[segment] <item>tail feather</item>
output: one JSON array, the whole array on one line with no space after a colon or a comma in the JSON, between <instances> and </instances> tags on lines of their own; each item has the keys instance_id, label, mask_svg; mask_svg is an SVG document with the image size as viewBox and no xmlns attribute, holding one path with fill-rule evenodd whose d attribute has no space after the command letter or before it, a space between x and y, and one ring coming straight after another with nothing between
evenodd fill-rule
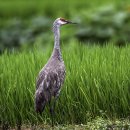
<instances>
[{"instance_id":1,"label":"tail feather","mask_svg":"<svg viewBox=\"0 0 130 130\"><path fill-rule=\"evenodd\" d=\"M35 111L38 113L42 113L45 107L46 103L44 96L42 91L37 90L35 94Z\"/></svg>"}]
</instances>

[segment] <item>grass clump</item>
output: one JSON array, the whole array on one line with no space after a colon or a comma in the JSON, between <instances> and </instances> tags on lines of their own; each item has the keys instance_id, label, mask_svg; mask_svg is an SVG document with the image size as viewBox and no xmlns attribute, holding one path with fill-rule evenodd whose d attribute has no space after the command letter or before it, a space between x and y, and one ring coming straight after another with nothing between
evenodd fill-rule
<instances>
[{"instance_id":1,"label":"grass clump","mask_svg":"<svg viewBox=\"0 0 130 130\"><path fill-rule=\"evenodd\" d=\"M113 118L128 117L130 109L129 104L130 96L129 92L130 80L130 61L129 63L130 55L130 45L123 48L118 48L110 45L101 47L99 46L87 46L74 44L70 44L72 45L63 47L63 57L66 65L67 73L65 82L59 99L57 103L56 110L56 122L60 124L77 124L86 123L93 118L100 116L104 118ZM12 54L5 53L0 56L0 123L7 123L13 126L21 122L24 124L32 123L33 124L44 122L46 124L50 123L50 118L48 109L46 108L42 116L37 116L34 110L34 101L35 85L36 77L39 71L46 62L49 57L51 53L50 49L42 52L35 49L32 51L27 52L25 51L20 53L16 52Z\"/></svg>"}]
</instances>

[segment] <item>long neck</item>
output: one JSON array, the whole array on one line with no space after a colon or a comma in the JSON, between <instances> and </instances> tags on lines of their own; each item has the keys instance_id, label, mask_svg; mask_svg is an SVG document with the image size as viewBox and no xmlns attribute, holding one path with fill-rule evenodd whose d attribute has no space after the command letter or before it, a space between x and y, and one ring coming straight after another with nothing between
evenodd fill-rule
<instances>
[{"instance_id":1,"label":"long neck","mask_svg":"<svg viewBox=\"0 0 130 130\"><path fill-rule=\"evenodd\" d=\"M52 56L59 59L61 62L62 60L62 56L60 48L60 26L54 24L53 26L54 38L54 47L53 51Z\"/></svg>"},{"instance_id":2,"label":"long neck","mask_svg":"<svg viewBox=\"0 0 130 130\"><path fill-rule=\"evenodd\" d=\"M55 25L53 26L54 38L54 48L56 49L60 49L60 26Z\"/></svg>"}]
</instances>

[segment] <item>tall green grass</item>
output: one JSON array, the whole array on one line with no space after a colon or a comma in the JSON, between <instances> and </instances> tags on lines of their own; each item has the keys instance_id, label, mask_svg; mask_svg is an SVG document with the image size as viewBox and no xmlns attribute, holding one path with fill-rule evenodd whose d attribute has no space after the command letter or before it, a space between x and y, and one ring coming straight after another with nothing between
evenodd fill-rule
<instances>
[{"instance_id":1,"label":"tall green grass","mask_svg":"<svg viewBox=\"0 0 130 130\"><path fill-rule=\"evenodd\" d=\"M130 52L130 46L119 48L110 45L101 47L99 46L88 46L73 44L69 46L62 47L63 56L66 66L67 71L66 78L60 97L57 102L56 111L56 119L57 123L86 123L88 120L97 116L103 116L108 118L115 117L127 117L130 112L130 103L129 105L130 97ZM15 52L12 55L6 52L0 56L0 122L7 123L14 125L20 121L25 124L28 123L41 123L39 122L50 123L50 116L47 107L41 116L36 115L34 108L34 101L35 85L36 77L38 73L42 67L47 61L51 53L51 49L50 48L45 51L39 51L35 49L32 51L24 51L19 53Z\"/></svg>"}]
</instances>

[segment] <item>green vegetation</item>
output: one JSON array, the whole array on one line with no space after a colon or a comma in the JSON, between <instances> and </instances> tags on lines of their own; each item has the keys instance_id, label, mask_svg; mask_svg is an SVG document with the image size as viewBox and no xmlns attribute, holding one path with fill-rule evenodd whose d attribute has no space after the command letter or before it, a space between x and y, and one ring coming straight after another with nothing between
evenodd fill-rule
<instances>
[{"instance_id":1,"label":"green vegetation","mask_svg":"<svg viewBox=\"0 0 130 130\"><path fill-rule=\"evenodd\" d=\"M76 15L76 13L80 11L80 12L84 10L88 10L95 9L95 7L97 7L105 5L113 4L117 6L119 6L123 5L128 6L130 2L128 1L130 0L121 1L123 0L105 0L107 1L102 0L98 1L99 0L93 0L93 2L89 0L83 0L79 2L80 1L74 0L67 0L63 1L65 2L56 0L50 1L52 0L45 1L41 0L35 1L37 0L27 0L29 1L23 0L11 0L13 1L5 0L1 0L0 3L0 16L1 16L3 20L9 18L16 17L20 17L24 19L38 15L42 15L47 16L53 18L61 16L65 16L68 17Z\"/></svg>"},{"instance_id":2,"label":"green vegetation","mask_svg":"<svg viewBox=\"0 0 130 130\"><path fill-rule=\"evenodd\" d=\"M130 61L129 63L130 55L130 45L123 48L118 48L111 45L102 47L98 46L90 46L80 45L73 43L68 46L62 46L63 50L63 55L66 66L67 71L66 80L63 87L60 97L57 103L56 110L56 122L60 124L79 124L83 123L85 124L92 119L98 116L109 119L122 118L128 117L130 110L129 102L130 100L129 88L130 84ZM50 47L42 51L38 51L36 48L30 51L16 52L10 54L6 52L0 56L0 120L1 123L8 123L11 125L15 125L19 122L22 122L23 124L36 123L41 123L48 124L50 121L50 117L47 107L42 116L37 116L34 110L34 101L35 85L36 77L39 71L46 62L49 57L51 53Z\"/></svg>"},{"instance_id":3,"label":"green vegetation","mask_svg":"<svg viewBox=\"0 0 130 130\"><path fill-rule=\"evenodd\" d=\"M85 43L91 42L92 43L98 43L103 44L107 42L112 42L117 45L125 45L126 42L130 43L129 35L130 31L129 27L130 25L130 1L128 0L123 1L121 0L93 0L93 3L89 0L84 0L80 1L74 0L57 1L57 0L50 1L37 0L39 1L33 0L27 0L29 1L24 0L20 1L21 0L10 0L12 1L7 0L3 1L0 1L0 53L3 53L4 50L7 49L12 51L14 48L18 49L22 46L28 44L27 46L34 44L37 40L44 44L52 42L52 38L50 35L53 20L58 17L63 17L79 23L76 27L67 28L63 31L62 36L63 34L63 39L69 42L73 39L77 39ZM69 36L67 35L69 31Z\"/></svg>"},{"instance_id":4,"label":"green vegetation","mask_svg":"<svg viewBox=\"0 0 130 130\"><path fill-rule=\"evenodd\" d=\"M86 42L84 41L88 41L92 43L99 42L99 44L103 44L109 41L113 41L113 43L119 46L122 46L126 44L126 40L128 42L130 42L129 34L130 30L129 25L130 27L130 9L125 7L116 8L114 5L108 5L110 6L106 6L100 7L94 10L90 11L86 13L85 12L81 13L80 14L80 19L84 18L84 20L82 20L82 27L81 25L77 32L77 38L81 41Z\"/></svg>"},{"instance_id":5,"label":"green vegetation","mask_svg":"<svg viewBox=\"0 0 130 130\"><path fill-rule=\"evenodd\" d=\"M86 122L88 123L84 125L82 124L77 124L79 125L75 124L63 125L58 125L54 126L54 130L91 130L89 129L94 130L110 130L108 129L113 130L123 130L121 129L129 130L130 128L130 123L129 119L119 119L121 120L117 119L119 120L115 119L114 120L106 119L105 119L101 117L96 117L95 119L91 119L93 120ZM31 124L25 124L21 126L22 130L28 130L30 128L35 128L37 130L45 129L50 130L52 129L50 125L47 125L43 124L35 126L31 126ZM12 128L11 130L13 130Z\"/></svg>"},{"instance_id":6,"label":"green vegetation","mask_svg":"<svg viewBox=\"0 0 130 130\"><path fill-rule=\"evenodd\" d=\"M129 119L130 111L130 61L129 63L130 55L130 35L130 0L81 0L82 1L74 0L66 0L62 1L56 0L36 0L1 0L0 3L0 124L15 126L21 122L23 127L30 126L35 123L39 127L44 124L48 127L51 121L48 109L47 107L42 116L36 115L34 108L35 81L39 71L47 61L52 51L50 43L53 43L53 35L51 31L53 20L58 17L63 17L79 23L78 25L62 27L61 39L66 43L62 43L64 61L65 61L67 71L66 80L56 107L56 123L60 125L55 127L58 129L75 129L87 129L89 128L94 129L119 128L130 129L130 123ZM113 45L126 45L120 48ZM97 46L96 44L105 45L103 46Z\"/></svg>"}]
</instances>

